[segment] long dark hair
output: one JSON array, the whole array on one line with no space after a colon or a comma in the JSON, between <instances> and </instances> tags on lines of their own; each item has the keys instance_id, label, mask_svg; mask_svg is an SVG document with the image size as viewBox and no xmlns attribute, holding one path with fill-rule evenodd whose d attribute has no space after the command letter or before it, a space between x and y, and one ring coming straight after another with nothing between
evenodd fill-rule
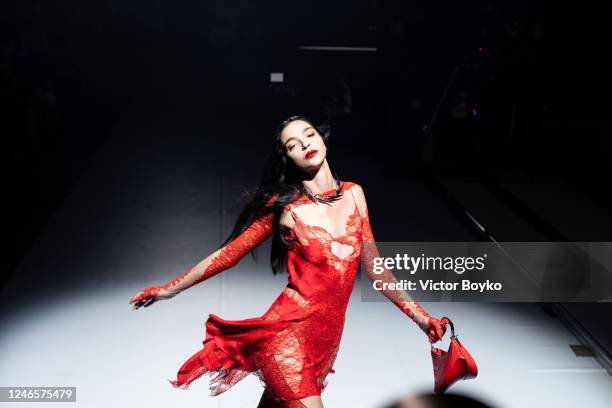
<instances>
[{"instance_id":1,"label":"long dark hair","mask_svg":"<svg viewBox=\"0 0 612 408\"><path fill-rule=\"evenodd\" d=\"M270 262L274 276L286 269L287 243L282 236L279 225L282 212L284 207L294 201L306 192L302 182L305 175L286 155L285 149L281 141L281 134L288 124L296 120L305 121L315 129L321 136L328 151L329 145L330 128L328 124L317 126L309 119L301 115L294 115L282 121L275 132L272 149L266 161L262 177L258 188L253 192L247 195L247 203L241 211L229 236L221 246L225 246L232 241L248 228L257 218L274 213L272 243ZM252 254L255 259L255 251L253 250ZM274 197L270 205L266 205ZM338 180L337 174L333 175Z\"/></svg>"}]
</instances>

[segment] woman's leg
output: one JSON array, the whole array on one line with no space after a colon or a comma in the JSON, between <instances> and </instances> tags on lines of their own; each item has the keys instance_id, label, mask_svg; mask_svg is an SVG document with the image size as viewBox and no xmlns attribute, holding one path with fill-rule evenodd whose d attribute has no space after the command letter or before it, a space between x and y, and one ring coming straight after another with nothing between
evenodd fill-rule
<instances>
[{"instance_id":1,"label":"woman's leg","mask_svg":"<svg viewBox=\"0 0 612 408\"><path fill-rule=\"evenodd\" d=\"M323 408L322 400L320 396L311 396L303 398L299 400L285 401L280 402L275 400L272 394L268 388L266 388L263 393L260 401L257 408Z\"/></svg>"},{"instance_id":2,"label":"woman's leg","mask_svg":"<svg viewBox=\"0 0 612 408\"><path fill-rule=\"evenodd\" d=\"M311 396L303 398L299 400L287 401L283 402L283 408L323 408L321 397L317 395L318 396Z\"/></svg>"},{"instance_id":3,"label":"woman's leg","mask_svg":"<svg viewBox=\"0 0 612 408\"><path fill-rule=\"evenodd\" d=\"M272 393L269 388L265 388L257 408L282 408L282 405L273 397Z\"/></svg>"}]
</instances>

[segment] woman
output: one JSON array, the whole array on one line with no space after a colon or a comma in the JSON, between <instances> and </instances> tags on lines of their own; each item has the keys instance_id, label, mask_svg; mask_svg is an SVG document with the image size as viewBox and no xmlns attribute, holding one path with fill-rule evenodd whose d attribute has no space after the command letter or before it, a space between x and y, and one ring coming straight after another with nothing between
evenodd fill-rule
<instances>
[{"instance_id":1,"label":"woman","mask_svg":"<svg viewBox=\"0 0 612 408\"><path fill-rule=\"evenodd\" d=\"M285 266L289 273L288 284L279 297L262 316L238 321L227 321L211 313L206 323L206 335L202 349L186 361L180 369L176 380L170 381L174 386L186 389L191 382L205 373L216 375L210 380L211 396L220 394L251 373L255 373L266 387L259 406L298 407L323 407L320 395L327 383L326 376L334 371L332 367L337 353L344 325L346 309L361 259L369 278L392 282L396 279L388 269L381 274L372 272L373 257L379 256L371 230L365 196L361 186L351 181L340 182L333 177L327 159L328 133L320 130L309 120L301 116L292 116L281 123L275 135L274 147L267 164L262 182L239 217L231 235L222 246L187 272L165 285L148 287L136 294L130 301L135 310L161 299L168 299L190 287L236 265L239 260L269 237L273 236L271 261L274 274ZM442 338L443 330L438 319L431 317L403 291L390 290L382 292L424 331L432 343Z\"/></svg>"}]
</instances>

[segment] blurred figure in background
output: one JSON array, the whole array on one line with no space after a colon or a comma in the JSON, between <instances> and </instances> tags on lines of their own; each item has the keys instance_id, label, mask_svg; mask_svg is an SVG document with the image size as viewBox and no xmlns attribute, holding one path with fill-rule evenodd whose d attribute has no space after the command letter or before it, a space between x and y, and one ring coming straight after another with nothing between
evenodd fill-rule
<instances>
[{"instance_id":1,"label":"blurred figure in background","mask_svg":"<svg viewBox=\"0 0 612 408\"><path fill-rule=\"evenodd\" d=\"M471 397L459 394L449 393L438 394L430 393L421 393L403 399L391 405L386 406L383 408L461 408L465 407L474 408L494 408L494 407Z\"/></svg>"}]
</instances>

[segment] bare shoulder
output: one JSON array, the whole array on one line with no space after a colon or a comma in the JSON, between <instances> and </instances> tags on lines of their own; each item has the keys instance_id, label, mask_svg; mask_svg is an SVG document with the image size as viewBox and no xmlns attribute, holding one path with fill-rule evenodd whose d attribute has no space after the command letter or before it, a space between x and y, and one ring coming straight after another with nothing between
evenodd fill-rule
<instances>
[{"instance_id":1,"label":"bare shoulder","mask_svg":"<svg viewBox=\"0 0 612 408\"><path fill-rule=\"evenodd\" d=\"M348 189L352 193L359 211L362 216L365 216L367 213L367 207L364 190L360 184L353 182L348 182Z\"/></svg>"},{"instance_id":2,"label":"bare shoulder","mask_svg":"<svg viewBox=\"0 0 612 408\"><path fill-rule=\"evenodd\" d=\"M349 190L354 194L356 198L359 196L363 198L365 198L364 192L362 186L359 184L355 182L347 181L346 184L348 186L348 190Z\"/></svg>"}]
</instances>

